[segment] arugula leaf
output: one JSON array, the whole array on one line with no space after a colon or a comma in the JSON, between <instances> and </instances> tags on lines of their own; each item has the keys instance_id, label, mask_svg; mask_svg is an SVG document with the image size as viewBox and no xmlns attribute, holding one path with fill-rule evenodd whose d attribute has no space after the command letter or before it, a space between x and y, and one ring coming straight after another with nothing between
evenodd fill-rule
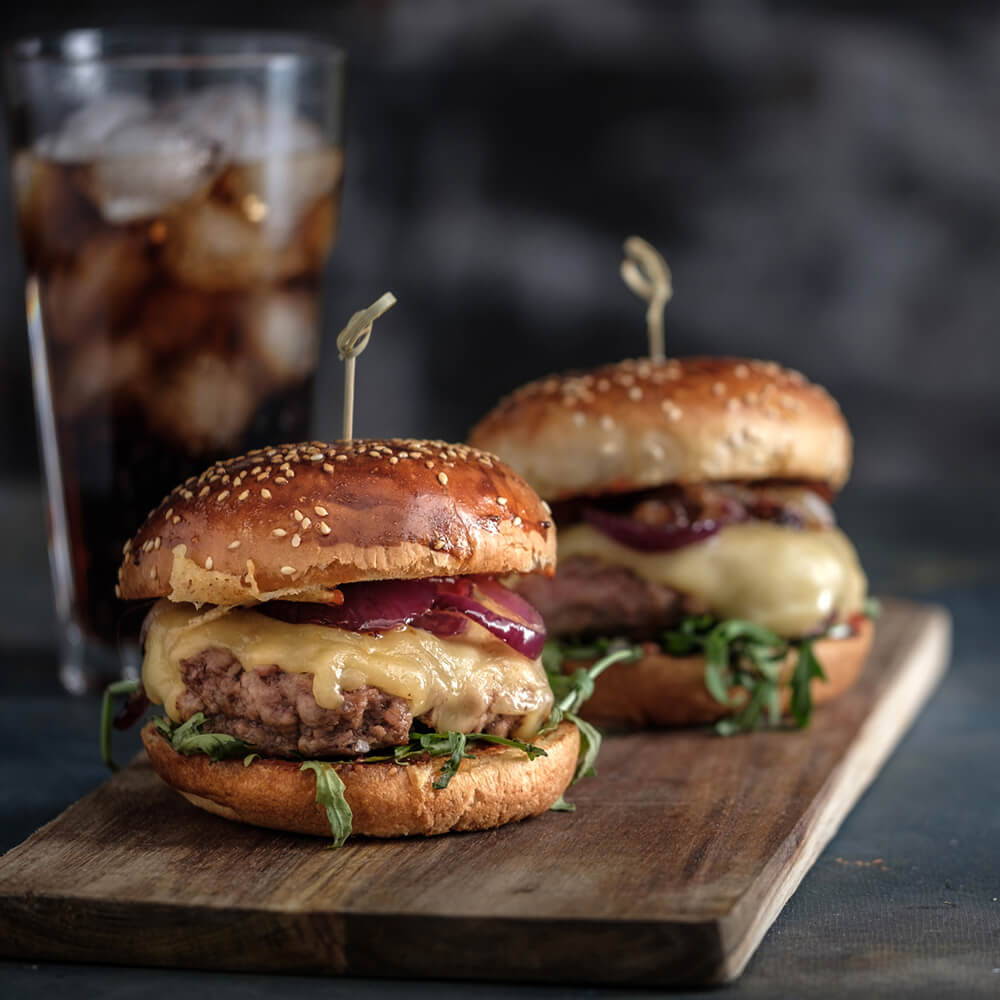
<instances>
[{"instance_id":1,"label":"arugula leaf","mask_svg":"<svg viewBox=\"0 0 1000 1000\"><path fill-rule=\"evenodd\" d=\"M870 596L865 599L862 608L863 614L870 619L874 620L881 616L882 608L881 602L877 597Z\"/></svg>"},{"instance_id":2,"label":"arugula leaf","mask_svg":"<svg viewBox=\"0 0 1000 1000\"><path fill-rule=\"evenodd\" d=\"M596 762L602 743L602 734L595 726L573 713L567 712L564 716L578 727L580 739L580 752L571 784L574 784L582 778L596 775Z\"/></svg>"},{"instance_id":3,"label":"arugula leaf","mask_svg":"<svg viewBox=\"0 0 1000 1000\"><path fill-rule=\"evenodd\" d=\"M642 647L619 640L597 640L589 645L577 645L550 640L543 651L543 662L555 700L555 708L564 713L576 713L582 705L593 693L595 679L616 663L641 659ZM572 674L563 673L562 667L566 660L593 660L590 666L577 668Z\"/></svg>"},{"instance_id":4,"label":"arugula leaf","mask_svg":"<svg viewBox=\"0 0 1000 1000\"><path fill-rule=\"evenodd\" d=\"M200 732L206 720L204 714L199 712L193 715L182 724L176 725L170 720L163 717L157 718L155 722L159 730L170 740L172 748L177 752L187 756L199 753L207 755L215 762L245 754L253 748L244 741L227 734Z\"/></svg>"},{"instance_id":5,"label":"arugula leaf","mask_svg":"<svg viewBox=\"0 0 1000 1000\"><path fill-rule=\"evenodd\" d=\"M812 711L811 681L815 679L826 680L826 676L813 648L812 640L805 639L799 645L798 657L791 680L791 712L798 726L803 729L809 722Z\"/></svg>"},{"instance_id":6,"label":"arugula leaf","mask_svg":"<svg viewBox=\"0 0 1000 1000\"><path fill-rule=\"evenodd\" d=\"M134 694L139 688L142 683L138 680L124 680L110 683L103 692L99 728L99 743L101 758L104 764L112 771L118 771L118 766L112 758L111 740L113 700L115 696L127 694Z\"/></svg>"},{"instance_id":7,"label":"arugula leaf","mask_svg":"<svg viewBox=\"0 0 1000 1000\"><path fill-rule=\"evenodd\" d=\"M243 766L248 767L255 759L259 759L261 755L257 752L253 752L245 756L243 760Z\"/></svg>"},{"instance_id":8,"label":"arugula leaf","mask_svg":"<svg viewBox=\"0 0 1000 1000\"><path fill-rule=\"evenodd\" d=\"M447 743L447 754L448 758L437 777L432 784L433 788L439 790L446 788L458 770L463 759L475 756L466 752L467 734L455 732L448 732L445 736Z\"/></svg>"},{"instance_id":9,"label":"arugula leaf","mask_svg":"<svg viewBox=\"0 0 1000 1000\"><path fill-rule=\"evenodd\" d=\"M636 661L643 656L642 648L623 639L597 639L587 644L549 640L543 650L542 661L554 694L554 708L540 731L541 735L554 731L564 718L577 726L580 738L580 751L571 784L575 784L579 779L596 773L595 764L602 741L601 731L577 715L580 708L593 693L596 678L616 663ZM589 667L580 667L570 674L563 672L563 665L566 661L593 660Z\"/></svg>"},{"instance_id":10,"label":"arugula leaf","mask_svg":"<svg viewBox=\"0 0 1000 1000\"><path fill-rule=\"evenodd\" d=\"M476 755L468 751L468 745L477 742L509 746L522 750L530 760L547 754L543 747L520 740L483 733L464 733L451 732L441 733L434 732L413 734L409 742L394 748L391 754L371 755L364 757L362 763L376 763L388 761L404 763L413 758L428 755L432 757L446 756L450 758L433 783L433 787L439 790L445 788L457 772L463 759L472 759ZM461 743L461 752L457 749Z\"/></svg>"},{"instance_id":11,"label":"arugula leaf","mask_svg":"<svg viewBox=\"0 0 1000 1000\"><path fill-rule=\"evenodd\" d=\"M568 802L562 795L549 807L549 811L564 812L575 812L576 808L575 804Z\"/></svg>"},{"instance_id":12,"label":"arugula leaf","mask_svg":"<svg viewBox=\"0 0 1000 1000\"><path fill-rule=\"evenodd\" d=\"M306 761L301 764L300 771L310 770L314 772L316 787L316 802L325 809L333 840L332 847L341 848L352 833L353 814L345 796L345 786L334 766L330 763L319 761Z\"/></svg>"}]
</instances>

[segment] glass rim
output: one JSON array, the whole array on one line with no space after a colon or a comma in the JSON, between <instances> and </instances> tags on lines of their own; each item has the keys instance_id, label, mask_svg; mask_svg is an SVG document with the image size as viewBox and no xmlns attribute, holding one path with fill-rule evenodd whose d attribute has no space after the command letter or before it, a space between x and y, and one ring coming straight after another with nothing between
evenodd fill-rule
<instances>
[{"instance_id":1,"label":"glass rim","mask_svg":"<svg viewBox=\"0 0 1000 1000\"><path fill-rule=\"evenodd\" d=\"M11 65L47 63L66 66L111 65L140 70L241 66L271 66L304 61L340 65L346 61L346 51L330 39L317 35L269 29L203 28L177 25L161 27L83 27L28 35L9 42L3 48L4 59ZM206 44L215 46L214 50L205 50Z\"/></svg>"}]
</instances>

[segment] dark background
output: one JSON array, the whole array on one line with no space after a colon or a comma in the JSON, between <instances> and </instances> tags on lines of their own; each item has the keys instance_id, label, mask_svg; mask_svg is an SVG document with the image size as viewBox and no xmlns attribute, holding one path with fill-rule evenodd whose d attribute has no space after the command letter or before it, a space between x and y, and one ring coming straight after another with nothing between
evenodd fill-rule
<instances>
[{"instance_id":1,"label":"dark background","mask_svg":"<svg viewBox=\"0 0 1000 1000\"><path fill-rule=\"evenodd\" d=\"M667 313L668 352L723 352L778 359L823 382L840 398L858 437L856 482L905 490L958 481L973 491L997 485L1000 276L1000 6L962 3L603 2L580 0L467 4L437 0L355 3L186 1L137 9L133 2L61 2L11 7L2 29L7 37L72 25L141 23L274 26L332 35L350 50L348 169L341 240L332 264L327 343L348 314L392 288L401 304L381 325L360 367L358 433L459 437L498 396L529 377L637 354L644 349L642 309L617 276L622 237L638 232L662 248L674 270L675 298ZM28 481L38 476L19 272L6 190L0 220L0 474ZM319 434L339 433L339 371L331 351L320 391Z\"/></svg>"},{"instance_id":2,"label":"dark background","mask_svg":"<svg viewBox=\"0 0 1000 1000\"><path fill-rule=\"evenodd\" d=\"M733 996L995 996L1000 970L997 868L996 612L1000 604L1000 510L998 506L1000 250L1000 3L832 2L565 0L464 3L453 0L336 4L326 0L157 0L156 5L61 0L11 6L1 30L7 37L68 26L150 23L283 27L332 35L351 51L348 169L341 240L331 267L328 336L355 310L391 287L401 304L382 321L359 367L358 433L460 436L503 391L547 371L613 360L644 350L642 307L617 279L621 239L635 231L660 246L674 269L676 296L666 315L669 352L729 352L778 359L824 382L841 400L857 436L857 474L837 507L877 590L946 603L955 615L955 656L950 675L919 722L780 917ZM11 844L102 779L93 748L94 702L59 698L19 270L5 191L0 210L0 705L6 751L0 757L0 826ZM153 991L252 997L398 995L400 985L343 984L164 972L25 965L6 971L12 995L111 998ZM338 434L339 372L331 350L320 392L322 434ZM405 986L413 996L491 996L489 987Z\"/></svg>"}]
</instances>

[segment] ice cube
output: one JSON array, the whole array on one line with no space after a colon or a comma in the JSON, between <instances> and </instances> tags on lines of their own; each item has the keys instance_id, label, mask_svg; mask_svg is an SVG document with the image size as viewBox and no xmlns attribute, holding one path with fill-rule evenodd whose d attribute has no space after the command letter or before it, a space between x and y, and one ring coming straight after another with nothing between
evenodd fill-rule
<instances>
[{"instance_id":1,"label":"ice cube","mask_svg":"<svg viewBox=\"0 0 1000 1000\"><path fill-rule=\"evenodd\" d=\"M221 179L220 186L228 197L247 215L259 222L271 246L283 246L287 244L306 215L322 199L332 198L342 178L344 162L342 151L332 146L307 152L287 153L276 151L261 160L229 169Z\"/></svg>"},{"instance_id":2,"label":"ice cube","mask_svg":"<svg viewBox=\"0 0 1000 1000\"><path fill-rule=\"evenodd\" d=\"M80 184L82 168L59 165L39 158L30 152L22 151L15 155L12 173L19 226L29 268L49 266L72 257L80 246L101 224L100 216L89 200L84 197Z\"/></svg>"},{"instance_id":3,"label":"ice cube","mask_svg":"<svg viewBox=\"0 0 1000 1000\"><path fill-rule=\"evenodd\" d=\"M249 354L260 363L259 377L269 390L286 387L306 377L315 369L318 350L318 317L315 297L305 292L276 292L251 297L245 304L244 330Z\"/></svg>"},{"instance_id":4,"label":"ice cube","mask_svg":"<svg viewBox=\"0 0 1000 1000\"><path fill-rule=\"evenodd\" d=\"M210 87L198 94L175 101L169 111L179 122L196 130L218 144L226 162L249 162L263 159L278 153L304 152L319 149L323 144L322 134L314 124L298 115L284 102L266 102L253 88L243 85Z\"/></svg>"},{"instance_id":5,"label":"ice cube","mask_svg":"<svg viewBox=\"0 0 1000 1000\"><path fill-rule=\"evenodd\" d=\"M104 232L90 239L81 247L73 265L57 269L42 280L43 323L47 336L60 343L73 343L88 338L107 334L119 324L135 306L137 297L152 274L152 265L147 255L142 237L136 234L117 232Z\"/></svg>"},{"instance_id":6,"label":"ice cube","mask_svg":"<svg viewBox=\"0 0 1000 1000\"><path fill-rule=\"evenodd\" d=\"M186 353L201 350L226 350L232 341L232 331L239 308L230 298L167 285L144 295L140 311L131 329L131 335L140 340L159 364L173 364Z\"/></svg>"},{"instance_id":7,"label":"ice cube","mask_svg":"<svg viewBox=\"0 0 1000 1000\"><path fill-rule=\"evenodd\" d=\"M144 98L128 95L108 95L85 105L65 119L59 131L53 135L43 136L38 143L39 152L44 156L57 162L82 164L90 162L99 155L110 136L124 125L149 117L152 113L151 105Z\"/></svg>"},{"instance_id":8,"label":"ice cube","mask_svg":"<svg viewBox=\"0 0 1000 1000\"><path fill-rule=\"evenodd\" d=\"M112 223L123 223L152 218L206 190L219 169L218 150L211 141L190 128L164 119L127 123L108 137L93 167L93 194L105 219Z\"/></svg>"},{"instance_id":9,"label":"ice cube","mask_svg":"<svg viewBox=\"0 0 1000 1000\"><path fill-rule=\"evenodd\" d=\"M240 360L228 361L215 354L203 352L185 360L164 378L144 401L148 418L159 433L183 447L192 455L235 447L242 433L251 421L257 400L246 363Z\"/></svg>"},{"instance_id":10,"label":"ice cube","mask_svg":"<svg viewBox=\"0 0 1000 1000\"><path fill-rule=\"evenodd\" d=\"M96 405L108 406L112 404L116 395L138 385L149 367L149 356L140 343L132 338L113 339L103 335L86 343L73 351L61 374L54 404L61 418L74 418L84 411Z\"/></svg>"},{"instance_id":11,"label":"ice cube","mask_svg":"<svg viewBox=\"0 0 1000 1000\"><path fill-rule=\"evenodd\" d=\"M245 289L262 282L283 280L308 269L305 250L300 246L275 249L268 245L259 226L231 207L213 200L208 200L191 206L168 221L163 253L166 266L180 283L205 291L221 291Z\"/></svg>"}]
</instances>

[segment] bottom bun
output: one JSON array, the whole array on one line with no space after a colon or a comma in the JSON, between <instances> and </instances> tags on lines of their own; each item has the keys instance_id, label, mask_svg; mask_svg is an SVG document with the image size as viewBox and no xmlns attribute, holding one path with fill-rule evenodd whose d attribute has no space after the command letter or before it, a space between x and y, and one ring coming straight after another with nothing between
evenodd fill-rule
<instances>
[{"instance_id":1,"label":"bottom bun","mask_svg":"<svg viewBox=\"0 0 1000 1000\"><path fill-rule=\"evenodd\" d=\"M630 727L694 725L712 723L738 712L742 704L728 707L717 702L704 685L705 657L677 657L655 653L635 662L615 664L597 679L593 696L585 703L580 713L584 718L599 724ZM872 643L874 629L870 619L864 619L853 636L839 639L824 639L813 642L813 650L825 673L826 680L814 680L811 685L813 704L821 704L836 697L853 684L860 673ZM793 672L796 653L791 651L782 666L782 681L789 681ZM786 686L782 692L782 712L787 711L791 694ZM578 662L568 662L565 666L567 673L582 665ZM741 689L733 688L731 695L738 698Z\"/></svg>"},{"instance_id":2,"label":"bottom bun","mask_svg":"<svg viewBox=\"0 0 1000 1000\"><path fill-rule=\"evenodd\" d=\"M572 780L580 745L577 726L565 721L552 732L535 740L547 753L532 760L516 748L493 745L474 748L475 758L465 760L444 790L431 787L445 759L429 758L402 765L391 762L369 763L332 762L345 787L345 797L353 813L352 833L376 837L441 834L450 831L488 829L545 812L558 800ZM152 722L142 730L142 739L156 774L195 805L225 818L267 828L330 837L330 829L324 809L315 800L315 774L293 761L259 757L246 767L240 759L214 762L203 754L186 756L176 752Z\"/></svg>"}]
</instances>

